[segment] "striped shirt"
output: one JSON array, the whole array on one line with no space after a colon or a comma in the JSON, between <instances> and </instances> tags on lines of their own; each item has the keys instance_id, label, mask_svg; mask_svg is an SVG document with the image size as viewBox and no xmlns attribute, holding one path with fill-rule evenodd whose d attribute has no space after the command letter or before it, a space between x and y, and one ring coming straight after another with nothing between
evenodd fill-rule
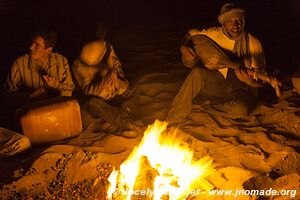
<instances>
[{"instance_id":1,"label":"striped shirt","mask_svg":"<svg viewBox=\"0 0 300 200\"><path fill-rule=\"evenodd\" d=\"M48 75L57 79L59 83L58 92L63 96L71 96L74 85L71 74L69 66L67 59L63 56L57 53L51 53L48 62L42 67L37 64L34 59L31 59L30 54L26 54L22 56L15 60L10 72L8 75L6 82L4 86L4 90L7 94L19 92L31 93L35 91L36 89L43 88L47 90L53 90L45 82L42 75Z\"/></svg>"}]
</instances>

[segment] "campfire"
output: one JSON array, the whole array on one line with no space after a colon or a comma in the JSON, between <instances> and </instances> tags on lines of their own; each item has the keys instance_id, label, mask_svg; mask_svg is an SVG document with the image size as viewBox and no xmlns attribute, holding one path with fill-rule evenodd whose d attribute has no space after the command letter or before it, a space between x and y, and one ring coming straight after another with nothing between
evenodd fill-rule
<instances>
[{"instance_id":1,"label":"campfire","mask_svg":"<svg viewBox=\"0 0 300 200\"><path fill-rule=\"evenodd\" d=\"M212 158L206 157L196 160L193 155L193 151L183 141L176 130L168 131L166 122L162 122L157 120L144 132L144 136L139 145L135 147L127 159L120 166L118 170L114 169L109 178L110 186L107 192L107 199L118 199L122 200L143 199L159 200L162 199L183 199L195 195L199 195L199 192L203 192L210 189L210 185L205 178L212 173L213 169L212 164Z\"/></svg>"}]
</instances>

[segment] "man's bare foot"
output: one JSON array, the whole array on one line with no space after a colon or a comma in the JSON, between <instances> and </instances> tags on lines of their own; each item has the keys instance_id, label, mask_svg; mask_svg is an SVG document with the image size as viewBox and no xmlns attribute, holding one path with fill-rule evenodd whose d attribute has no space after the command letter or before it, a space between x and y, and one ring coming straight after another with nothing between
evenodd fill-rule
<instances>
[{"instance_id":1,"label":"man's bare foot","mask_svg":"<svg viewBox=\"0 0 300 200\"><path fill-rule=\"evenodd\" d=\"M137 121L131 122L128 123L127 126L126 130L122 132L122 134L121 135L127 138L135 138L140 134L142 134L145 129L144 126L145 126L143 122L138 120Z\"/></svg>"},{"instance_id":2,"label":"man's bare foot","mask_svg":"<svg viewBox=\"0 0 300 200\"><path fill-rule=\"evenodd\" d=\"M139 134L137 131L133 130L126 130L122 132L121 135L122 136L126 138L132 138L132 139L137 137Z\"/></svg>"}]
</instances>

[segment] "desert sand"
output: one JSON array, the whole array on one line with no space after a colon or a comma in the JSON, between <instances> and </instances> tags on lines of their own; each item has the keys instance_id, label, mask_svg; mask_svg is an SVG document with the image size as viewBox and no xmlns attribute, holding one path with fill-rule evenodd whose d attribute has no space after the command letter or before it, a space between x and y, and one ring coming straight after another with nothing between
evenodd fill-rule
<instances>
[{"instance_id":1,"label":"desert sand","mask_svg":"<svg viewBox=\"0 0 300 200\"><path fill-rule=\"evenodd\" d=\"M300 98L294 95L289 91L284 91L285 99L279 100L272 104L260 105L256 114L240 120L229 119L225 116L213 115L205 112L201 105L194 105L193 111L184 122L173 128L178 128L184 138L183 142L188 142L196 159L207 155L213 158L216 172L207 178L214 189L255 189L266 190L272 188L279 191L283 189L298 190L295 197L288 195L276 196L272 199L299 199L299 180L300 158L299 153L300 139ZM42 146L34 146L29 150L21 154L8 158L2 158L0 170L0 195L1 199L105 199L105 193L107 185L106 179L114 167L119 166L127 157L135 145L140 142L142 135L132 140L103 131L97 132L93 131L93 127L88 127L79 137L54 144ZM183 67L179 52L179 46L182 35L170 26L169 31L162 31L161 27L152 26L145 28L136 27L134 32L128 30L116 35L115 40L115 47L124 66L125 71L131 83L137 86L141 92L140 101L141 108L139 118L147 124L152 124L156 119L164 120L172 100L190 69ZM222 195L224 196L208 196L195 199L258 199L258 196L241 196L235 197Z\"/></svg>"}]
</instances>

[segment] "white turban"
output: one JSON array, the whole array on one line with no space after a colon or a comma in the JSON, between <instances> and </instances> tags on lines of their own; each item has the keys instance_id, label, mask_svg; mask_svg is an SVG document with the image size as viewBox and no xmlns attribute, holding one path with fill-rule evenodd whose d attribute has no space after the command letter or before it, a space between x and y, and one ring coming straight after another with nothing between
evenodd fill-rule
<instances>
[{"instance_id":1,"label":"white turban","mask_svg":"<svg viewBox=\"0 0 300 200\"><path fill-rule=\"evenodd\" d=\"M236 7L232 4L230 3L225 3L227 4L223 5L220 11L220 13L218 17L218 21L222 24L224 24L226 20L230 18L231 17L235 16L239 16L243 18L245 18L245 11L243 9Z\"/></svg>"},{"instance_id":2,"label":"white turban","mask_svg":"<svg viewBox=\"0 0 300 200\"><path fill-rule=\"evenodd\" d=\"M104 41L95 41L88 43L82 48L80 56L81 61L88 65L96 65L100 63L104 56L106 52L106 42Z\"/></svg>"}]
</instances>

